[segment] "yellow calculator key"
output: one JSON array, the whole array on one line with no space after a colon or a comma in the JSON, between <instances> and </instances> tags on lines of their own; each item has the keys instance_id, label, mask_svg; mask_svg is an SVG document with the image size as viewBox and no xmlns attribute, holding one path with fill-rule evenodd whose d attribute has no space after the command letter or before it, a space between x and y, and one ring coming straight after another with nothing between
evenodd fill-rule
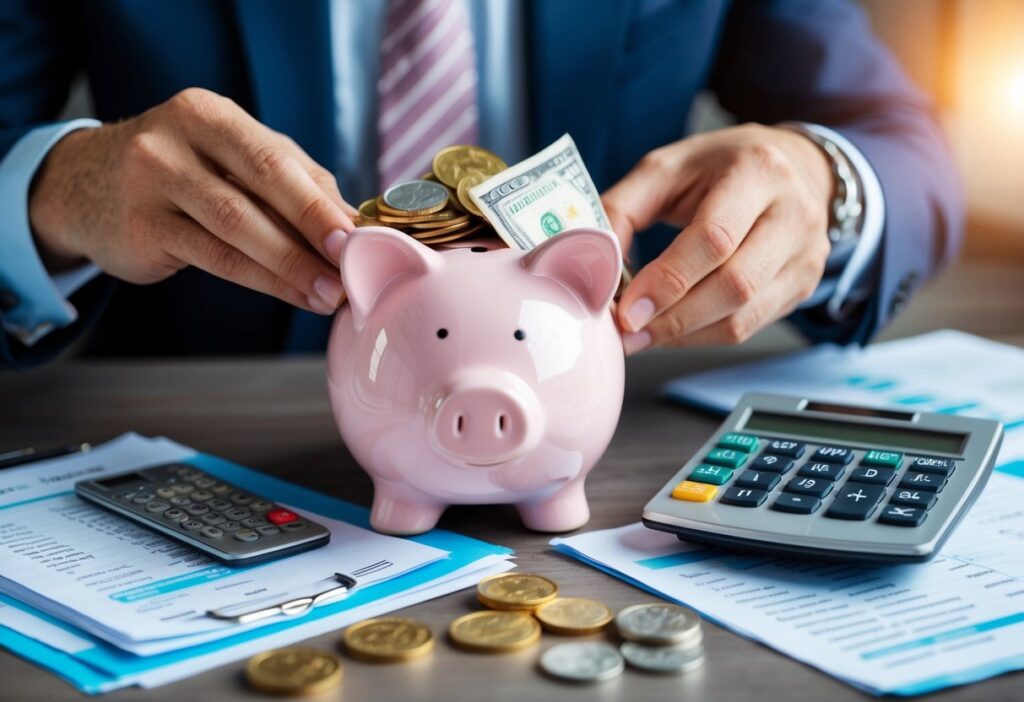
<instances>
[{"instance_id":1,"label":"yellow calculator key","mask_svg":"<svg viewBox=\"0 0 1024 702\"><path fill-rule=\"evenodd\" d=\"M671 496L676 499L697 502L707 502L714 498L718 490L718 486L685 480L677 485L672 491Z\"/></svg>"}]
</instances>

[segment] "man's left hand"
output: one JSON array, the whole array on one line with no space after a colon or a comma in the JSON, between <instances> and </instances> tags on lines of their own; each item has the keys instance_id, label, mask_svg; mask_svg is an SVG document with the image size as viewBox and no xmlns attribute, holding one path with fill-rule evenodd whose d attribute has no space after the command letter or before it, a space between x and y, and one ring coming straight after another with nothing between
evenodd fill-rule
<instances>
[{"instance_id":1,"label":"man's left hand","mask_svg":"<svg viewBox=\"0 0 1024 702\"><path fill-rule=\"evenodd\" d=\"M830 246L826 234L833 179L826 157L812 141L791 130L750 124L694 136L652 151L628 174L602 196L603 203L626 252L634 234L659 221L682 228L672 243L655 259L638 272L618 303L617 314L627 354L655 345L668 346L739 343L788 313L812 294L821 280Z\"/></svg>"}]
</instances>

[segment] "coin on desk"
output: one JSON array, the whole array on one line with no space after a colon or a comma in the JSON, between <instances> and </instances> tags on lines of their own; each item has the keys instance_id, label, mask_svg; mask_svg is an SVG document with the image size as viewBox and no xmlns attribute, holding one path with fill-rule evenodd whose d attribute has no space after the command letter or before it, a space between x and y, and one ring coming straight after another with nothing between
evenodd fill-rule
<instances>
[{"instance_id":1,"label":"coin on desk","mask_svg":"<svg viewBox=\"0 0 1024 702\"><path fill-rule=\"evenodd\" d=\"M463 615L452 622L449 628L449 636L456 645L466 650L487 653L505 653L520 650L536 644L540 640L541 628L533 617L526 613L510 611L496 611L488 610Z\"/></svg>"},{"instance_id":2,"label":"coin on desk","mask_svg":"<svg viewBox=\"0 0 1024 702\"><path fill-rule=\"evenodd\" d=\"M567 635L588 635L598 633L613 619L614 614L610 608L598 601L585 598L570 597L566 598L557 598L537 607L534 614L545 630L556 634Z\"/></svg>"},{"instance_id":3,"label":"coin on desk","mask_svg":"<svg viewBox=\"0 0 1024 702\"><path fill-rule=\"evenodd\" d=\"M642 644L632 641L625 641L620 646L620 652L627 662L635 668L649 672L662 673L685 673L696 669L703 665L705 659L703 647L699 645L683 646L657 646Z\"/></svg>"},{"instance_id":4,"label":"coin on desk","mask_svg":"<svg viewBox=\"0 0 1024 702\"><path fill-rule=\"evenodd\" d=\"M343 643L346 651L355 658L370 662L403 662L424 655L433 649L434 638L428 626L410 618L392 616L371 619L355 624L347 628L343 636Z\"/></svg>"},{"instance_id":5,"label":"coin on desk","mask_svg":"<svg viewBox=\"0 0 1024 702\"><path fill-rule=\"evenodd\" d=\"M556 645L543 653L540 659L540 666L546 673L559 678L579 682L597 682L609 680L621 675L624 669L624 659L615 648L608 644L599 642L573 642Z\"/></svg>"},{"instance_id":6,"label":"coin on desk","mask_svg":"<svg viewBox=\"0 0 1024 702\"><path fill-rule=\"evenodd\" d=\"M549 579L539 575L526 573L509 573L487 577L478 584L477 593L478 600L487 607L498 610L531 610L556 598L558 591L558 585Z\"/></svg>"},{"instance_id":7,"label":"coin on desk","mask_svg":"<svg viewBox=\"0 0 1024 702\"><path fill-rule=\"evenodd\" d=\"M622 637L629 640L656 645L667 645L696 644L702 636L700 618L693 610L673 604L661 603L632 605L621 610L615 618L617 629Z\"/></svg>"},{"instance_id":8,"label":"coin on desk","mask_svg":"<svg viewBox=\"0 0 1024 702\"><path fill-rule=\"evenodd\" d=\"M319 693L336 687L341 680L343 668L338 658L332 654L305 647L289 647L258 654L249 660L246 669L246 677L249 685L259 692L280 695L310 695Z\"/></svg>"}]
</instances>

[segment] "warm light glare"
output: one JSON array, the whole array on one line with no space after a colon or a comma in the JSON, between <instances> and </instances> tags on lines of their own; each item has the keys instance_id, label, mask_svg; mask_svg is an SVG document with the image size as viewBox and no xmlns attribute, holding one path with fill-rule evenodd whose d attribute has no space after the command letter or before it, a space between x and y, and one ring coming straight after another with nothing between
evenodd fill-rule
<instances>
[{"instance_id":1,"label":"warm light glare","mask_svg":"<svg viewBox=\"0 0 1024 702\"><path fill-rule=\"evenodd\" d=\"M1020 68L1015 74L1011 76L1009 84L1009 101L1011 106L1019 112L1024 113L1024 68Z\"/></svg>"}]
</instances>

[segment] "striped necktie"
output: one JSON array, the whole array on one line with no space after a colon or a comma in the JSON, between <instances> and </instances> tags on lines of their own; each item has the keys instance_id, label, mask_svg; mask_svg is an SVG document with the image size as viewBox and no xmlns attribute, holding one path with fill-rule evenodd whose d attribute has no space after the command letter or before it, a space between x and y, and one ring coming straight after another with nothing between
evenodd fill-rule
<instances>
[{"instance_id":1,"label":"striped necktie","mask_svg":"<svg viewBox=\"0 0 1024 702\"><path fill-rule=\"evenodd\" d=\"M378 89L379 107L378 113L379 149L378 172L382 190L396 182L416 178L430 170L432 158L443 147L454 144L476 144L478 139L477 78L476 60L466 0L389 0L381 49Z\"/></svg>"}]
</instances>

